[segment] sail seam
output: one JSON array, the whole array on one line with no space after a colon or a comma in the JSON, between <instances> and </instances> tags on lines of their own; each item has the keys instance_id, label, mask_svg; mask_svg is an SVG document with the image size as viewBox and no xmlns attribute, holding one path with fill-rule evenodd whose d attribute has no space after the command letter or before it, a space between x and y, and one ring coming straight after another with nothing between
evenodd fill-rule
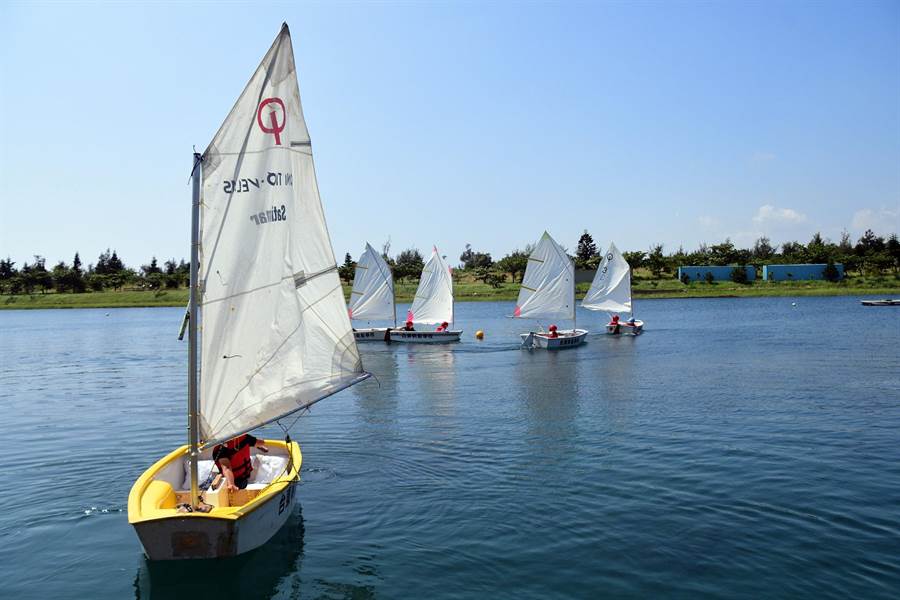
<instances>
[{"instance_id":1,"label":"sail seam","mask_svg":"<svg viewBox=\"0 0 900 600\"><path fill-rule=\"evenodd\" d=\"M314 273L309 276L301 278L299 285L297 283L296 274L288 276L282 277L279 281L268 284L219 298L204 301L201 305L206 306L211 304L229 300L235 298L280 285L285 281L290 280L294 281L296 288L319 276L337 270L336 266Z\"/></svg>"}]
</instances>

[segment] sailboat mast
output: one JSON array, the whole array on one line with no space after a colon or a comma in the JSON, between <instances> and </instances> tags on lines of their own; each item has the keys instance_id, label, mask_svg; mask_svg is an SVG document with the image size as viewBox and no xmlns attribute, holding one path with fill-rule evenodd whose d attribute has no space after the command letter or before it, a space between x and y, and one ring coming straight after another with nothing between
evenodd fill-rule
<instances>
[{"instance_id":1,"label":"sailboat mast","mask_svg":"<svg viewBox=\"0 0 900 600\"><path fill-rule=\"evenodd\" d=\"M573 308L572 312L573 320L573 335L577 328L577 318L576 320L577 312L577 285L575 279L575 271L573 267L573 279L572 283L573 287Z\"/></svg>"},{"instance_id":2,"label":"sailboat mast","mask_svg":"<svg viewBox=\"0 0 900 600\"><path fill-rule=\"evenodd\" d=\"M451 305L451 313L450 330L454 329L455 309L455 296L454 292L452 275L452 271L450 271L451 283L451 298L452 296Z\"/></svg>"},{"instance_id":3,"label":"sailboat mast","mask_svg":"<svg viewBox=\"0 0 900 600\"><path fill-rule=\"evenodd\" d=\"M574 301L575 296L575 292L578 292L573 280L573 289L574 287L573 296L573 314L572 312L573 320L573 334L577 328L577 321L576 317L577 313L577 305L575 299Z\"/></svg>"},{"instance_id":4,"label":"sailboat mast","mask_svg":"<svg viewBox=\"0 0 900 600\"><path fill-rule=\"evenodd\" d=\"M199 414L198 375L198 323L199 317L197 307L200 288L198 279L199 265L199 228L201 165L201 155L195 152L193 156L192 191L190 284L189 319L188 328L189 340L188 363L188 399L190 475L191 485L191 507L196 509L199 502L198 466L199 456Z\"/></svg>"}]
</instances>

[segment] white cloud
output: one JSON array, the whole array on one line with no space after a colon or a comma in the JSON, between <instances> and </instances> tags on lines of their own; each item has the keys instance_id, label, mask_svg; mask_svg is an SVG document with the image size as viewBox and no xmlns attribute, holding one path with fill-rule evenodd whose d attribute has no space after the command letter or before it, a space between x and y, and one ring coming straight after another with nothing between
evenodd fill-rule
<instances>
[{"instance_id":1,"label":"white cloud","mask_svg":"<svg viewBox=\"0 0 900 600\"><path fill-rule=\"evenodd\" d=\"M860 233L868 229L876 231L884 232L889 229L891 233L896 231L900 222L900 207L893 210L882 207L877 210L867 208L856 211L853 215L851 226L853 230Z\"/></svg>"},{"instance_id":2,"label":"white cloud","mask_svg":"<svg viewBox=\"0 0 900 600\"><path fill-rule=\"evenodd\" d=\"M756 216L753 217L753 221L757 223L774 223L795 224L802 223L806 221L805 215L791 208L780 208L767 204L760 207L757 212Z\"/></svg>"}]
</instances>

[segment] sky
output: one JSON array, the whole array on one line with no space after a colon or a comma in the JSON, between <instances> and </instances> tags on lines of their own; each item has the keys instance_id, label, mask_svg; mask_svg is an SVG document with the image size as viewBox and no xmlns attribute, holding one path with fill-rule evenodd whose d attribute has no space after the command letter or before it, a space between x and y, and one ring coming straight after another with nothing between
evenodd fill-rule
<instances>
[{"instance_id":1,"label":"sky","mask_svg":"<svg viewBox=\"0 0 900 600\"><path fill-rule=\"evenodd\" d=\"M312 140L321 197L337 259L390 240L392 255L412 246L427 252L433 244L454 260L467 243L498 258L537 240L545 229L572 252L585 229L602 248L612 240L625 251L662 243L667 252L730 239L744 248L764 234L775 243L809 240L816 231L836 242L845 228L855 241L867 227L882 235L900 231L900 2L606 2L48 3L15 1L0 3L0 254L21 264L39 253L52 265L79 252L85 265L109 246L130 266L189 256L191 153L206 147L285 20L291 28L304 112Z\"/></svg>"}]
</instances>

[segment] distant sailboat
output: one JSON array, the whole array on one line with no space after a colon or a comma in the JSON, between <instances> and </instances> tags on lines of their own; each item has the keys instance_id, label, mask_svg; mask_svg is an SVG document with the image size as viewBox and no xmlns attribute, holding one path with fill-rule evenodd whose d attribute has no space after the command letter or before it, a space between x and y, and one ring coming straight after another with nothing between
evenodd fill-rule
<instances>
[{"instance_id":1,"label":"distant sailboat","mask_svg":"<svg viewBox=\"0 0 900 600\"><path fill-rule=\"evenodd\" d=\"M390 268L384 259L369 243L356 265L348 312L351 320L362 321L393 321L396 328L396 313L393 280ZM389 328L354 328L354 336L357 342L368 341L390 341Z\"/></svg>"},{"instance_id":2,"label":"distant sailboat","mask_svg":"<svg viewBox=\"0 0 900 600\"><path fill-rule=\"evenodd\" d=\"M523 347L532 348L559 349L577 346L584 342L588 330L576 329L574 265L564 249L545 231L529 257L513 317L517 318L554 320L561 319L571 319L573 323L573 330L559 330L552 324L549 331L532 331L521 335Z\"/></svg>"},{"instance_id":3,"label":"distant sailboat","mask_svg":"<svg viewBox=\"0 0 900 600\"><path fill-rule=\"evenodd\" d=\"M594 311L603 311L615 315L606 326L606 332L611 335L624 334L639 335L643 329L643 321L637 320L630 320L626 322L621 322L618 317L618 313L626 313L633 314L631 284L631 270L629 265L612 241L599 266L591 286L582 301L582 307Z\"/></svg>"},{"instance_id":4,"label":"distant sailboat","mask_svg":"<svg viewBox=\"0 0 900 600\"><path fill-rule=\"evenodd\" d=\"M446 322L450 327L440 331L394 329L390 331L391 341L411 343L443 343L460 341L462 330L452 330L454 319L454 305L452 271L440 255L435 246L431 256L424 266L413 302L407 314L407 321L415 325L441 325Z\"/></svg>"},{"instance_id":5,"label":"distant sailboat","mask_svg":"<svg viewBox=\"0 0 900 600\"><path fill-rule=\"evenodd\" d=\"M289 30L285 24L203 156L194 154L188 362L188 444L171 451L141 474L133 485L128 500L128 518L151 560L226 557L244 553L267 542L291 515L302 458L297 442L265 439L270 453L263 455L252 449L250 480L244 489L229 491L224 484L201 491L206 472L215 471L210 452L215 445L292 414L367 378L354 340L317 187L309 137L302 112Z\"/></svg>"}]
</instances>

